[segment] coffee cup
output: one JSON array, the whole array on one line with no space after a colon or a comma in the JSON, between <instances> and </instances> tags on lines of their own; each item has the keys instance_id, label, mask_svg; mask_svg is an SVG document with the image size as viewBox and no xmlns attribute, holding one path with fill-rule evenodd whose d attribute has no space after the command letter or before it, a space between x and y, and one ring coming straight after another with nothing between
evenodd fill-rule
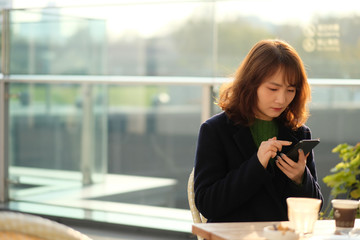
<instances>
[{"instance_id":1,"label":"coffee cup","mask_svg":"<svg viewBox=\"0 0 360 240\"><path fill-rule=\"evenodd\" d=\"M285 201L287 201L288 211L288 216L290 223L296 232L303 236L308 235L313 233L314 225L318 218L322 200L313 198L290 197Z\"/></svg>"},{"instance_id":2,"label":"coffee cup","mask_svg":"<svg viewBox=\"0 0 360 240\"><path fill-rule=\"evenodd\" d=\"M351 231L354 226L356 216L359 205L359 201L357 200L343 199L334 199L331 201L333 208L333 213L335 221L336 229L338 231Z\"/></svg>"}]
</instances>

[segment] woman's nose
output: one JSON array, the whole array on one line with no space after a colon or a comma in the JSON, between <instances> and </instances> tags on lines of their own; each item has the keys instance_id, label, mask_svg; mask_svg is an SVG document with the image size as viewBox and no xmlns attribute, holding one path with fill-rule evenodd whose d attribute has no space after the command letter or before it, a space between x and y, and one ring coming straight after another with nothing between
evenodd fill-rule
<instances>
[{"instance_id":1,"label":"woman's nose","mask_svg":"<svg viewBox=\"0 0 360 240\"><path fill-rule=\"evenodd\" d=\"M276 98L276 102L282 104L286 102L286 93L282 91L279 91Z\"/></svg>"}]
</instances>

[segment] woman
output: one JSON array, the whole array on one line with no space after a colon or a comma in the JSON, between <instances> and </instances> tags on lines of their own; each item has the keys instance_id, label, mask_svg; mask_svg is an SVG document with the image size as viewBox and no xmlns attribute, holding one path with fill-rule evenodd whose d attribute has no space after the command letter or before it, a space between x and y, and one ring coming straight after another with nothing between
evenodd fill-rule
<instances>
[{"instance_id":1,"label":"woman","mask_svg":"<svg viewBox=\"0 0 360 240\"><path fill-rule=\"evenodd\" d=\"M286 197L307 197L323 199L318 183L313 152L306 155L300 150L298 162L293 161L284 154L277 154L285 151L302 139L311 139L311 130L304 124L308 117L307 104L310 99L310 89L303 64L295 49L285 42L278 40L264 40L257 43L250 51L236 72L233 81L221 88L218 105L222 108L223 112L212 117L201 125L196 152L194 185L196 206L209 222L240 221L276 221L287 220L287 212Z\"/></svg>"}]
</instances>

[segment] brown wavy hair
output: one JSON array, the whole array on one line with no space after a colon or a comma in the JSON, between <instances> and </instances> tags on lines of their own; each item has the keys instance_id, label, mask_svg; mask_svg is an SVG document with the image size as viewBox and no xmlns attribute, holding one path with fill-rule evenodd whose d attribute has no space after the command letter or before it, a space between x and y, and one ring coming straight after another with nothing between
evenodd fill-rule
<instances>
[{"instance_id":1,"label":"brown wavy hair","mask_svg":"<svg viewBox=\"0 0 360 240\"><path fill-rule=\"evenodd\" d=\"M217 105L223 110L234 123L249 126L254 122L257 109L257 103L258 99L257 92L258 88L266 78L270 77L280 69L284 71L287 83L296 87L296 93L294 98L287 108L277 119L279 121L294 130L298 128L306 122L309 116L309 112L307 108L307 104L311 98L311 91L307 79L305 68L303 62L294 48L287 43L281 40L262 40L254 45L236 71L233 77L233 81L222 85Z\"/></svg>"}]
</instances>

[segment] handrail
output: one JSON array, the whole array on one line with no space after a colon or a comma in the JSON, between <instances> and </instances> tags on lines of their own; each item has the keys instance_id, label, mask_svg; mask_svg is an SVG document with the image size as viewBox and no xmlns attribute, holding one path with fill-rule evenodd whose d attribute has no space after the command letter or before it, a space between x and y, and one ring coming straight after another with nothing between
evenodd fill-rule
<instances>
[{"instance_id":1,"label":"handrail","mask_svg":"<svg viewBox=\"0 0 360 240\"><path fill-rule=\"evenodd\" d=\"M130 76L108 75L8 75L10 76L1 77L0 80L9 83L21 82L32 83L64 84L66 83L75 84L105 84L136 85L192 85L215 85L224 83L230 80L230 78L222 77L198 77L164 76ZM341 79L319 78L309 78L309 83L314 86L360 86L360 79Z\"/></svg>"},{"instance_id":2,"label":"handrail","mask_svg":"<svg viewBox=\"0 0 360 240\"><path fill-rule=\"evenodd\" d=\"M134 85L138 84L143 85L151 85L155 84L162 85L207 85L220 84L228 80L225 78L201 77L185 77L163 76L126 76L104 75L38 75L11 75L1 79L4 81L10 83L19 82L46 83L53 83L57 84L61 83L82 84L115 84Z\"/></svg>"}]
</instances>

